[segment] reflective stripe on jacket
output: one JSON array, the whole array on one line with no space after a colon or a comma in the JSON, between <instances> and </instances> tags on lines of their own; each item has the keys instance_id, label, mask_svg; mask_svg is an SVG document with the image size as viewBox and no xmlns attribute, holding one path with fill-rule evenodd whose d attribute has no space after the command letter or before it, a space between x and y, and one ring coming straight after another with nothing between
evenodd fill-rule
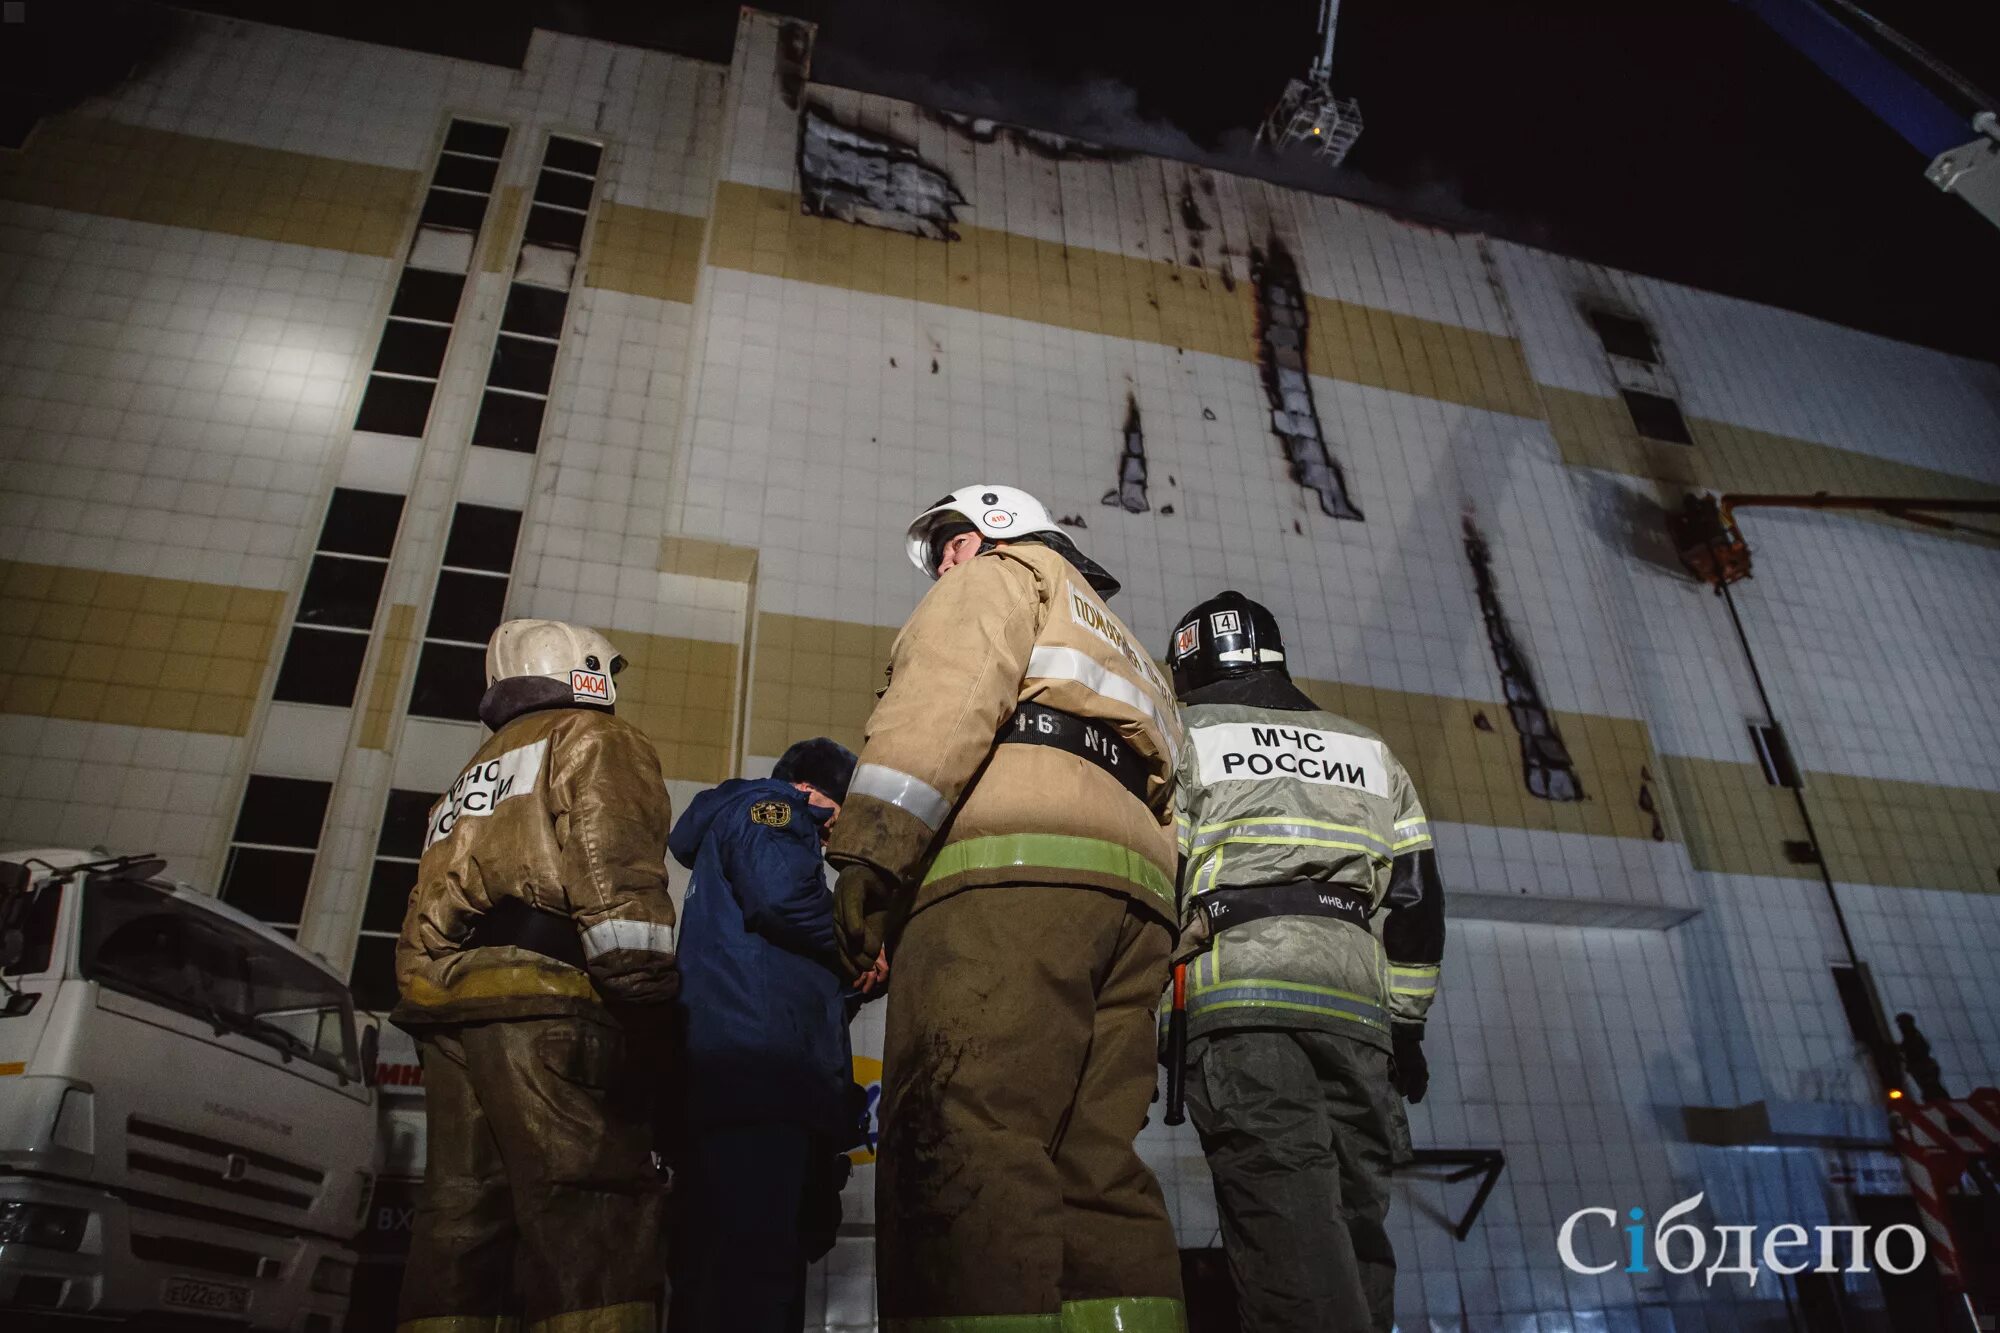
<instances>
[{"instance_id":1,"label":"reflective stripe on jacket","mask_svg":"<svg viewBox=\"0 0 2000 1333\"><path fill-rule=\"evenodd\" d=\"M508 897L572 921L591 966L611 955L672 957L675 914L667 887L665 856L671 810L656 753L642 731L608 713L589 708L555 708L521 714L492 735L430 812L426 841L395 956L401 1001L391 1017L402 1025L593 1012L602 1000L586 971L512 945L473 947L468 939L488 910Z\"/></svg>"},{"instance_id":2,"label":"reflective stripe on jacket","mask_svg":"<svg viewBox=\"0 0 2000 1333\"><path fill-rule=\"evenodd\" d=\"M1070 563L1049 547L1022 544L997 547L942 577L915 610L891 650L890 681L868 723L866 742L828 853L833 863L865 862L919 887L916 908L968 887L1005 884L1087 885L1121 893L1172 919L1175 859L1170 815L1176 736L1171 693L1158 668ZM1146 800L1138 800L1107 772L1075 755L1044 745L996 745L1001 728L1023 702L1034 702L1108 725L1146 767Z\"/></svg>"},{"instance_id":3,"label":"reflective stripe on jacket","mask_svg":"<svg viewBox=\"0 0 2000 1333\"><path fill-rule=\"evenodd\" d=\"M1204 896L1307 881L1343 886L1363 896L1372 909L1384 905L1395 859L1431 848L1429 825L1407 774L1377 734L1333 713L1199 703L1181 711L1186 733L1179 762L1182 917L1191 923ZM1375 936L1359 925L1329 917L1283 916L1251 920L1222 932L1189 967L1189 1033L1243 1026L1310 1027L1353 1034L1387 1046L1390 1021L1420 1021L1436 984L1436 967L1394 968Z\"/></svg>"}]
</instances>

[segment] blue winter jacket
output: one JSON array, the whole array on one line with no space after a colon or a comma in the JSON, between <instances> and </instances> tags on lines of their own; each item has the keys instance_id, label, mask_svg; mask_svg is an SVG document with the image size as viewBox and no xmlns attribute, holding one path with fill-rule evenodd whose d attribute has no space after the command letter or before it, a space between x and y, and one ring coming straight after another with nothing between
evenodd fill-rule
<instances>
[{"instance_id":1,"label":"blue winter jacket","mask_svg":"<svg viewBox=\"0 0 2000 1333\"><path fill-rule=\"evenodd\" d=\"M811 807L802 793L783 781L733 779L696 797L670 833L669 850L694 873L683 904L678 942L685 1043L683 1072L688 1128L765 1123L797 1124L833 1135L842 1130L851 1075L851 1053L836 954L831 891L823 875L820 830L830 811Z\"/></svg>"}]
</instances>

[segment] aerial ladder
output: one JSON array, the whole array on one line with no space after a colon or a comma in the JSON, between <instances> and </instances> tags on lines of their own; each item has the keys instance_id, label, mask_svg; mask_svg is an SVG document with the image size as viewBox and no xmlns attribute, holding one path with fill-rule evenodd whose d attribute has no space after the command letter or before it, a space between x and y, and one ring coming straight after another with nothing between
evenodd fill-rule
<instances>
[{"instance_id":1,"label":"aerial ladder","mask_svg":"<svg viewBox=\"0 0 2000 1333\"><path fill-rule=\"evenodd\" d=\"M1959 196L1991 223L2000 227L2000 105L1948 64L1848 0L1738 0L1744 7L1859 101L1928 160L1925 175L1939 189Z\"/></svg>"}]
</instances>

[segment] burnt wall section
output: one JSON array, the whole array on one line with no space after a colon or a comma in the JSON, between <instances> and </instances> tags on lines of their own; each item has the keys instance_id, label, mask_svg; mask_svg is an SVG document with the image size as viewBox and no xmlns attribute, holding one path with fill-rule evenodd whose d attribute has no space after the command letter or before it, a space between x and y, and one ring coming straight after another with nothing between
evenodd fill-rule
<instances>
[{"instance_id":1,"label":"burnt wall section","mask_svg":"<svg viewBox=\"0 0 2000 1333\"><path fill-rule=\"evenodd\" d=\"M1349 497L1343 471L1334 459L1316 411L1307 366L1308 311L1297 265L1284 247L1274 239L1267 250L1252 252L1252 274L1257 300L1258 359L1271 409L1272 429L1281 441L1293 481L1316 494L1322 512L1332 517L1359 521L1365 518Z\"/></svg>"},{"instance_id":2,"label":"burnt wall section","mask_svg":"<svg viewBox=\"0 0 2000 1333\"><path fill-rule=\"evenodd\" d=\"M822 107L807 105L800 116L799 171L803 212L940 240L957 240L955 209L966 201L945 171L924 161L912 147L887 136L842 125Z\"/></svg>"},{"instance_id":3,"label":"burnt wall section","mask_svg":"<svg viewBox=\"0 0 2000 1333\"><path fill-rule=\"evenodd\" d=\"M1501 677L1508 713L1520 738L1525 782L1532 795L1552 801L1578 801L1584 796L1571 756L1561 738L1554 719L1543 701L1527 660L1516 644L1500 602L1488 544L1471 515L1463 520L1464 546L1473 574L1489 644Z\"/></svg>"},{"instance_id":4,"label":"burnt wall section","mask_svg":"<svg viewBox=\"0 0 2000 1333\"><path fill-rule=\"evenodd\" d=\"M1102 505L1120 507L1131 513L1148 512L1151 508L1147 492L1148 474L1140 412L1134 395L1128 394L1128 411L1123 430L1123 448L1120 456L1117 485L1105 493L1101 500Z\"/></svg>"},{"instance_id":5,"label":"burnt wall section","mask_svg":"<svg viewBox=\"0 0 2000 1333\"><path fill-rule=\"evenodd\" d=\"M984 144L1006 142L1018 149L1052 161L1092 161L1113 162L1129 160L1137 155L1129 150L1108 148L1074 137L949 110L919 108L935 121L960 133L974 142Z\"/></svg>"}]
</instances>

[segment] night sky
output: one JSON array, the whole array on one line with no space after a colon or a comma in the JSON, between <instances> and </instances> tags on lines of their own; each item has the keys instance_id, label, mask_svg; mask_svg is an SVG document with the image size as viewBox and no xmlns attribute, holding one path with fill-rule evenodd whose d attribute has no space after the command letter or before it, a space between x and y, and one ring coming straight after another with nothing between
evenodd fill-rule
<instances>
[{"instance_id":1,"label":"night sky","mask_svg":"<svg viewBox=\"0 0 2000 1333\"><path fill-rule=\"evenodd\" d=\"M1368 128L1341 172L1309 175L1322 188L1428 221L1486 231L1637 271L1754 299L1933 346L2000 360L2000 230L1924 181L1922 157L1730 0L1520 0L1344 0L1335 63L1335 90L1359 98ZM822 80L1267 175L1246 152L1254 127L1289 77L1304 72L1315 51L1316 0L1197 6L1106 0L764 0L821 25L813 73ZM502 63L516 63L535 24L727 61L738 5L732 0L656 3L412 0L207 0L194 6ZM104 43L106 6L29 0L31 24L0 33L0 52L18 72L25 52L49 102L124 58ZM2000 6L1951 0L1871 0L1869 11L1915 38L1991 93L2000 96Z\"/></svg>"}]
</instances>

